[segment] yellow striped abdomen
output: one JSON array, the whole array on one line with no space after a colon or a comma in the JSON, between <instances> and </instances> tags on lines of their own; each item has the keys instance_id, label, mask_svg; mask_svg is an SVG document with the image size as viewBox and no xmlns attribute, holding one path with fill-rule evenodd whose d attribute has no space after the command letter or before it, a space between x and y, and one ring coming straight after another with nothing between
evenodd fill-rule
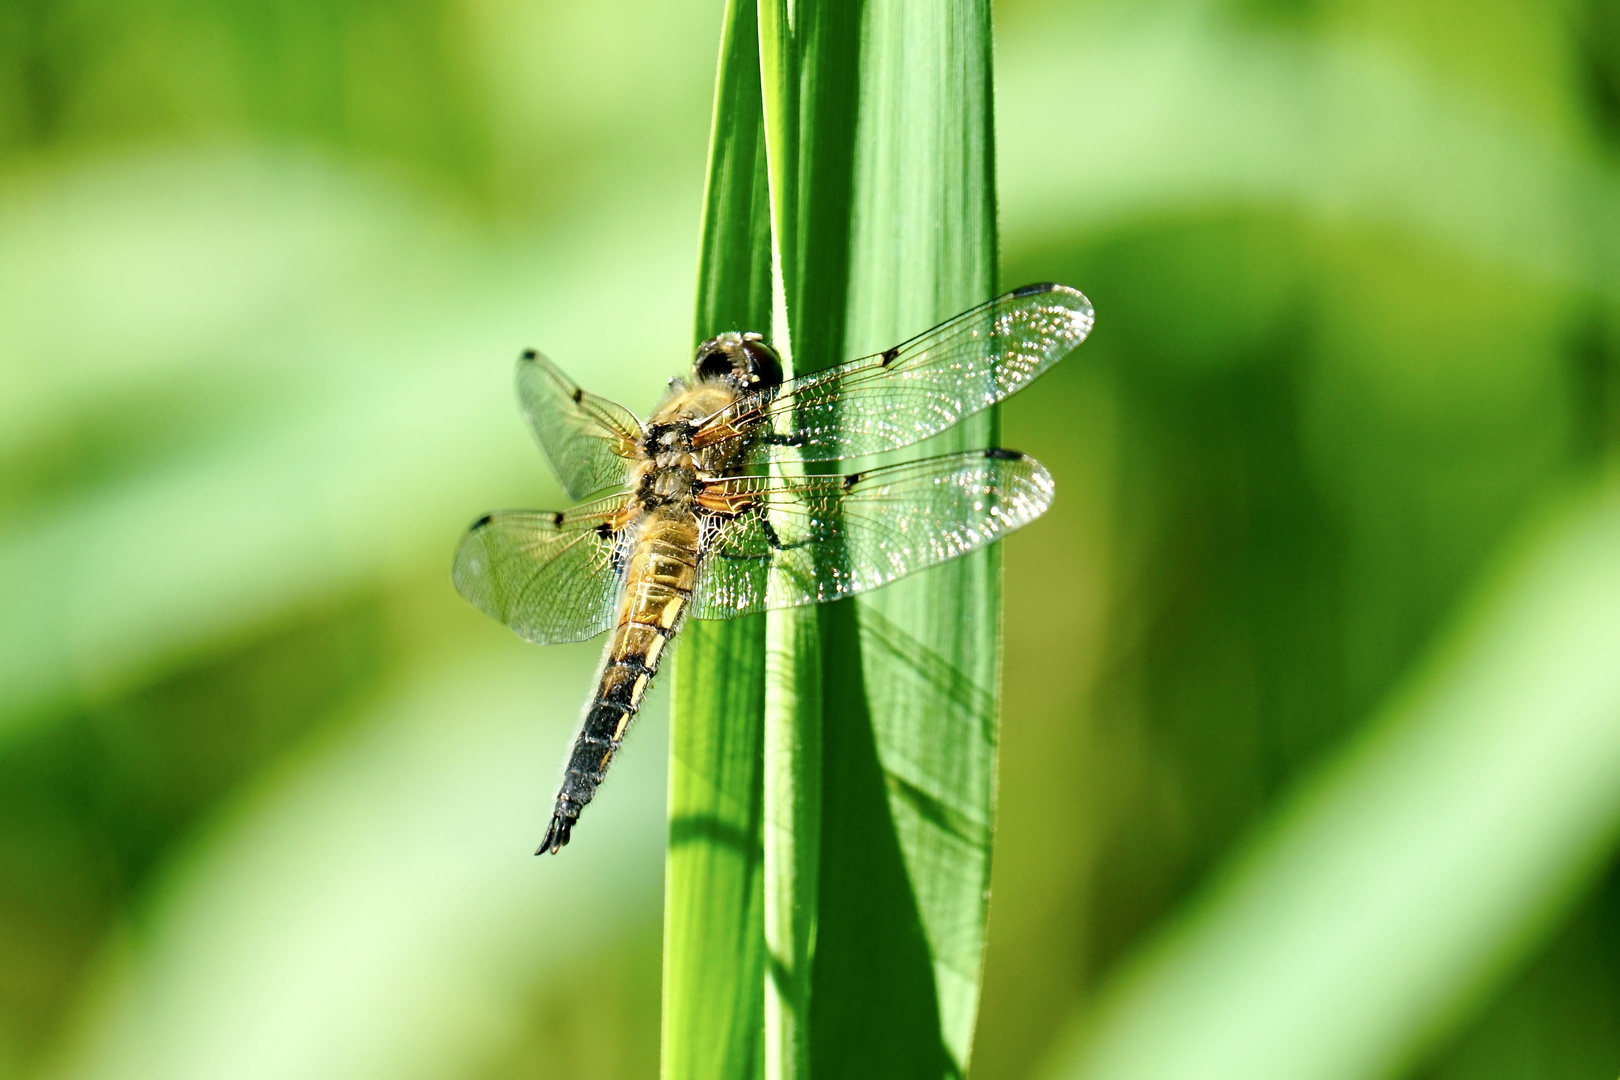
<instances>
[{"instance_id":1,"label":"yellow striped abdomen","mask_svg":"<svg viewBox=\"0 0 1620 1080\"><path fill-rule=\"evenodd\" d=\"M697 574L699 525L690 515L664 516L655 514L648 520L625 565L623 590L613 631L606 650L596 693L586 708L583 724L574 744L550 826L538 852L556 851L567 842L573 825L584 806L591 801L629 727L665 651L689 608Z\"/></svg>"}]
</instances>

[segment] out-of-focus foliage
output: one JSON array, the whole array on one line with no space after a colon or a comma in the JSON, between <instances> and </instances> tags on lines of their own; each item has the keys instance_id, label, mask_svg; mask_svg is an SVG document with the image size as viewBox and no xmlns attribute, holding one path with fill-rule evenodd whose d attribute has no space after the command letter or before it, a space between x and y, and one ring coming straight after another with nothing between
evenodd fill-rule
<instances>
[{"instance_id":1,"label":"out-of-focus foliage","mask_svg":"<svg viewBox=\"0 0 1620 1080\"><path fill-rule=\"evenodd\" d=\"M1100 312L1092 367L1071 365L1007 410L1009 436L1050 462L1063 492L1050 526L1009 542L1008 612L1039 605L1055 617L1023 627L1010 614L1000 842L979 1067L1019 1076L1047 1053L1056 1017L1068 1014L1074 1034L1051 1075L1158 1075L1169 1060L1119 1055L1143 1038L1202 1074L1517 1076L1607 1075L1620 1067L1609 867L1614 823L1600 810L1562 840L1555 864L1491 865L1543 857L1507 834L1472 848L1388 815L1400 789L1365 782L1341 821L1406 842L1371 850L1349 833L1299 833L1314 804L1291 796L1310 776L1354 768L1364 724L1386 711L1412 741L1440 718L1413 708L1387 709L1469 609L1491 555L1610 454L1619 433L1612 340L1616 179L1597 79L1605 62L1585 24L1530 5L1339 5L1114 11L1056 30L1033 10L1003 20L1005 54L1072 58L1068 66L1002 63L1001 142L1007 275L1084 281ZM1465 753L1489 753L1493 720L1475 702L1454 755L1396 774L1427 798L1511 809L1531 836L1585 797L1555 759L1538 778L1571 804L1528 798L1534 787L1468 792L1502 780ZM1421 941L1459 932L1445 894L1400 878L1404 859L1439 863L1451 883L1497 890L1530 873L1530 896L1496 901L1511 911L1442 962ZM1406 921L1369 934L1364 911L1329 902L1276 845L1304 837L1345 846L1316 856L1404 912ZM1288 948L1303 969L1268 990L1338 1021L1356 1054L1290 1060L1282 1048L1323 1033L1253 994ZM1259 851L1229 874L1256 936L1220 936L1234 908L1199 898L1207 881L1258 833ZM1620 660L1620 644L1584 622L1576 651L1587 677ZM1529 629L1516 643L1524 695L1550 674ZM1326 957L1356 947L1388 951L1342 987ZM1365 1027L1358 1003L1380 993L1406 1010L1403 1024ZM1527 730L1562 723L1556 704L1519 699L1513 721ZM1193 999L1138 996L1164 975L1200 987ZM1038 681L1043 646L1081 676L1060 684ZM1580 724L1620 723L1615 701L1602 701ZM1038 165L1029 155L1039 132L1054 148ZM1043 560L1064 566L1055 582L1033 571Z\"/></svg>"},{"instance_id":2,"label":"out-of-focus foliage","mask_svg":"<svg viewBox=\"0 0 1620 1080\"><path fill-rule=\"evenodd\" d=\"M459 528L487 508L559 501L510 397L512 358L538 344L588 385L643 410L686 357L719 3L293 0L0 0L0 1077L648 1077L656 1068L662 729L648 722L564 858L528 860L595 648L526 648L452 596L446 566ZM1060 485L1053 513L1007 544L1002 766L987 975L972 1073L983 1078L1105 1070L1155 1041L1190 1051L1215 1016L1255 1077L1302 1031L1262 1007L1280 947L1380 951L1308 969L1364 979L1309 1030L1355 1041L1335 1076L1579 1078L1620 1072L1620 899L1612 825L1574 764L1515 758L1503 733L1565 730L1562 692L1620 654L1582 607L1605 594L1620 547L1599 542L1560 562L1612 491L1596 479L1620 440L1620 20L1610 4L1353 0L1115 3L1007 0L996 11L1003 282L1058 278L1085 288L1100 312L1094 339L1005 411L1004 442L1041 456ZM1310 888L1349 867L1400 917L1375 927L1312 915ZM1397 809L1517 808L1492 836L1402 829ZM1448 887L1495 916L1446 923ZM1366 1022L1381 981L1402 1022ZM1467 650L1482 640L1504 651L1481 675ZM1411 947L1437 925L1466 948ZM1190 985L1195 1009L1153 1010ZM1599 694L1590 725L1620 724Z\"/></svg>"}]
</instances>

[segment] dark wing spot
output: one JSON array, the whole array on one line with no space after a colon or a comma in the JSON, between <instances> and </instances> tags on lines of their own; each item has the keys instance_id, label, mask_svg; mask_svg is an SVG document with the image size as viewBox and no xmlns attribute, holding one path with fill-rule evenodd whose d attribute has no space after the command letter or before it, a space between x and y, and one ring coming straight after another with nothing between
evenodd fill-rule
<instances>
[{"instance_id":1,"label":"dark wing spot","mask_svg":"<svg viewBox=\"0 0 1620 1080\"><path fill-rule=\"evenodd\" d=\"M1046 282L1026 285L1013 291L1011 295L1015 297L1023 297L1052 291L1058 287L1055 283Z\"/></svg>"},{"instance_id":2,"label":"dark wing spot","mask_svg":"<svg viewBox=\"0 0 1620 1080\"><path fill-rule=\"evenodd\" d=\"M861 480L864 475L859 472L848 474L843 478L842 488L847 491Z\"/></svg>"},{"instance_id":3,"label":"dark wing spot","mask_svg":"<svg viewBox=\"0 0 1620 1080\"><path fill-rule=\"evenodd\" d=\"M552 517L552 523L554 527L561 526L563 523L565 516L563 512L553 512Z\"/></svg>"},{"instance_id":4,"label":"dark wing spot","mask_svg":"<svg viewBox=\"0 0 1620 1080\"><path fill-rule=\"evenodd\" d=\"M470 525L469 531L474 531L488 525L492 520L493 514L485 514Z\"/></svg>"},{"instance_id":5,"label":"dark wing spot","mask_svg":"<svg viewBox=\"0 0 1620 1080\"><path fill-rule=\"evenodd\" d=\"M600 537L607 538L613 536L613 531L608 523L604 522L598 525L595 530Z\"/></svg>"},{"instance_id":6,"label":"dark wing spot","mask_svg":"<svg viewBox=\"0 0 1620 1080\"><path fill-rule=\"evenodd\" d=\"M580 388L576 387L572 395L572 399L575 404L581 403L585 392Z\"/></svg>"},{"instance_id":7,"label":"dark wing spot","mask_svg":"<svg viewBox=\"0 0 1620 1080\"><path fill-rule=\"evenodd\" d=\"M521 355L522 360L531 362L537 360L537 350L530 348L523 351Z\"/></svg>"},{"instance_id":8,"label":"dark wing spot","mask_svg":"<svg viewBox=\"0 0 1620 1080\"><path fill-rule=\"evenodd\" d=\"M1019 451L1001 448L989 448L984 451L984 456L991 459L1016 461L1022 459L1025 455Z\"/></svg>"},{"instance_id":9,"label":"dark wing spot","mask_svg":"<svg viewBox=\"0 0 1620 1080\"><path fill-rule=\"evenodd\" d=\"M882 355L881 366L886 367L894 361L899 356L899 347L895 346L885 351Z\"/></svg>"}]
</instances>

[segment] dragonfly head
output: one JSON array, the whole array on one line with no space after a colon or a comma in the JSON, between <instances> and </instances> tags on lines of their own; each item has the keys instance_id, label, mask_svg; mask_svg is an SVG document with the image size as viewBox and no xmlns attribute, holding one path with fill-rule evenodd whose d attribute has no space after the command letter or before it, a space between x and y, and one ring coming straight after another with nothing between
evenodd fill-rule
<instances>
[{"instance_id":1,"label":"dragonfly head","mask_svg":"<svg viewBox=\"0 0 1620 1080\"><path fill-rule=\"evenodd\" d=\"M744 393L778 386L783 380L782 365L776 353L758 333L726 332L706 341L698 348L693 367L694 375L701 381L724 381Z\"/></svg>"}]
</instances>

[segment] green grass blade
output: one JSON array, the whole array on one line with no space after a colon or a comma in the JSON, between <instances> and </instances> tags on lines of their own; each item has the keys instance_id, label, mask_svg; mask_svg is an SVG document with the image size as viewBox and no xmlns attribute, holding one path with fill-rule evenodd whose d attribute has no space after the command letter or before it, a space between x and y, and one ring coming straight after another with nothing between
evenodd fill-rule
<instances>
[{"instance_id":1,"label":"green grass blade","mask_svg":"<svg viewBox=\"0 0 1620 1080\"><path fill-rule=\"evenodd\" d=\"M975 1023L987 908L1001 649L999 548L991 548L877 592L860 601L861 650L868 705L892 823L930 960L928 971L894 968L896 979L931 980L945 1072L965 1071ZM995 293L997 250L989 4L970 0L931 5L897 0L874 0L868 11L862 122L851 247L849 342L856 353L883 347ZM847 912L832 907L832 859L823 874L822 940L848 943L847 967L875 949L896 950L908 926L885 927L865 914L845 889ZM998 434L993 412L963 424L923 452L990 445ZM855 818L823 826L829 851L852 850L868 825ZM903 986L872 988L896 1012L906 1008ZM850 1011L828 1044L858 1030L859 1013ZM865 871L851 859L837 864L853 886ZM858 803L828 788L827 802L849 810ZM817 961L833 972L838 958L825 944ZM892 1020L911 1023L922 1029L932 1018L915 1013Z\"/></svg>"},{"instance_id":2,"label":"green grass blade","mask_svg":"<svg viewBox=\"0 0 1620 1080\"><path fill-rule=\"evenodd\" d=\"M817 886L819 876L822 755L822 661L819 638L821 614L812 608L768 613L766 626L767 678L764 716L765 907L764 932L769 968L764 988L765 1065L768 1078L805 1077L810 1076L810 994L818 911Z\"/></svg>"},{"instance_id":3,"label":"green grass blade","mask_svg":"<svg viewBox=\"0 0 1620 1080\"><path fill-rule=\"evenodd\" d=\"M854 151L857 136L862 4L798 4L761 0L762 75L770 166L776 318L772 333L794 375L819 370L842 360L850 269L848 261ZM860 666L841 663L854 639L853 607L848 604L771 613L767 623L769 665L765 719L765 933L771 973L765 989L766 1073L770 1078L809 1077L822 1066L812 1062L817 1035L812 1014L821 890L823 779L850 763L843 754L830 755L822 737L825 718L834 714L865 718L865 712L838 708L844 698L861 699ZM857 1059L863 1048L851 1043L839 1055Z\"/></svg>"},{"instance_id":4,"label":"green grass blade","mask_svg":"<svg viewBox=\"0 0 1620 1080\"><path fill-rule=\"evenodd\" d=\"M723 622L689 622L676 655L670 765L670 836L667 862L661 1070L665 1080L754 1077L763 1066L762 1020L764 965L762 918L761 781L761 722L764 705L764 616L751 616ZM770 231L755 8L751 0L730 0L725 17L705 210L696 319L698 341L726 329L767 328L770 321Z\"/></svg>"},{"instance_id":5,"label":"green grass blade","mask_svg":"<svg viewBox=\"0 0 1620 1080\"><path fill-rule=\"evenodd\" d=\"M766 848L768 943L784 977L766 1008L781 1041L769 1075L953 1075L965 1070L975 1017L986 911L999 657L999 570L992 550L881 591L868 599L773 618L769 632L773 669L794 682L768 694L766 794ZM940 5L891 0L855 5L763 4L761 41L778 270L779 312L790 328L793 365L800 374L891 344L992 294L996 254L988 6L970 1ZM980 417L920 453L987 443L995 434L994 417Z\"/></svg>"},{"instance_id":6,"label":"green grass blade","mask_svg":"<svg viewBox=\"0 0 1620 1080\"><path fill-rule=\"evenodd\" d=\"M1210 1080L1346 1080L1397 1075L1534 950L1610 859L1620 826L1620 485L1620 472L1564 507L1530 537L1378 723L1283 810L1276 822L1177 925L1124 974L1044 1075L1089 1080L1195 1075Z\"/></svg>"}]
</instances>

